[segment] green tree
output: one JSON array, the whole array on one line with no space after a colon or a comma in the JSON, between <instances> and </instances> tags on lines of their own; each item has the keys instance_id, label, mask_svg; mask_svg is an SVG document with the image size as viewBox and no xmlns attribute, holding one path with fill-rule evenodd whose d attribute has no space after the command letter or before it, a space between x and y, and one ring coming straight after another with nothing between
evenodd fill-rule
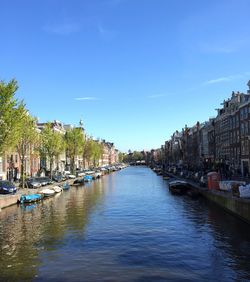
<instances>
[{"instance_id":1,"label":"green tree","mask_svg":"<svg viewBox=\"0 0 250 282\"><path fill-rule=\"evenodd\" d=\"M18 88L17 80L11 80L8 84L0 80L0 155L2 155L6 149L12 148L16 145L18 141L18 137L16 133L16 130L18 126L20 116L23 114L24 106L23 102L15 98L15 94Z\"/></svg>"},{"instance_id":2,"label":"green tree","mask_svg":"<svg viewBox=\"0 0 250 282\"><path fill-rule=\"evenodd\" d=\"M80 127L76 127L71 130L66 131L65 137L66 149L67 154L70 159L70 167L71 173L75 174L75 161L76 157L83 154L83 152L85 140L83 129Z\"/></svg>"},{"instance_id":3,"label":"green tree","mask_svg":"<svg viewBox=\"0 0 250 282\"><path fill-rule=\"evenodd\" d=\"M102 157L103 151L102 143L101 145L99 142L93 140L92 144L91 148L92 146L92 156L94 168L95 167L99 165L99 161Z\"/></svg>"},{"instance_id":4,"label":"green tree","mask_svg":"<svg viewBox=\"0 0 250 282\"><path fill-rule=\"evenodd\" d=\"M38 137L39 134L36 127L36 121L34 117L30 116L27 110L23 109L23 113L20 116L18 120L18 126L17 126L15 134L18 141L17 142L16 149L18 153L21 163L21 183L23 188L24 188L25 172L25 161L28 157L29 156L37 150L38 146L39 136Z\"/></svg>"},{"instance_id":5,"label":"green tree","mask_svg":"<svg viewBox=\"0 0 250 282\"><path fill-rule=\"evenodd\" d=\"M53 164L56 159L58 163L58 161L59 155L63 152L65 148L65 144L63 135L60 133L53 130L51 123L47 123L41 134L41 141L40 154L42 158L48 159L50 168L50 176L52 179L52 172Z\"/></svg>"},{"instance_id":6,"label":"green tree","mask_svg":"<svg viewBox=\"0 0 250 282\"><path fill-rule=\"evenodd\" d=\"M118 158L120 163L122 163L124 161L125 155L124 153L120 152L119 151Z\"/></svg>"},{"instance_id":7,"label":"green tree","mask_svg":"<svg viewBox=\"0 0 250 282\"><path fill-rule=\"evenodd\" d=\"M133 161L139 161L143 160L143 156L141 152L135 151L134 150L132 157Z\"/></svg>"},{"instance_id":8,"label":"green tree","mask_svg":"<svg viewBox=\"0 0 250 282\"><path fill-rule=\"evenodd\" d=\"M85 161L87 161L88 165L89 168L91 157L92 159L92 138L87 138L84 143L82 155L83 155L83 161L85 166Z\"/></svg>"}]
</instances>

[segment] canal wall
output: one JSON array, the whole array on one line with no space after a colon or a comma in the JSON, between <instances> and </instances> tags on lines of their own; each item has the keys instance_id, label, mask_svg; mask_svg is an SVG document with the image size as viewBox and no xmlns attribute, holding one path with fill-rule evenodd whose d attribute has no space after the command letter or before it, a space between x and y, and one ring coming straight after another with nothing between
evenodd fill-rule
<instances>
[{"instance_id":1,"label":"canal wall","mask_svg":"<svg viewBox=\"0 0 250 282\"><path fill-rule=\"evenodd\" d=\"M199 192L202 196L211 201L215 203L232 214L236 215L237 216L246 222L250 224L250 199L245 199L233 196L230 192L223 191L214 189L212 190L206 189L208 188L201 187L196 183L192 181L187 180L174 175L175 174L167 173L168 176L176 178L182 180L184 180L190 184L194 190Z\"/></svg>"},{"instance_id":2,"label":"canal wall","mask_svg":"<svg viewBox=\"0 0 250 282\"><path fill-rule=\"evenodd\" d=\"M203 191L201 189L201 194L206 198L209 200L214 202L231 213L232 213L247 222L250 223L250 200L248 199L244 199L235 197L222 191L211 190Z\"/></svg>"},{"instance_id":3,"label":"canal wall","mask_svg":"<svg viewBox=\"0 0 250 282\"><path fill-rule=\"evenodd\" d=\"M20 195L16 194L14 195L1 195L0 198L0 211L3 208L5 208L15 204L17 204L18 201L20 197Z\"/></svg>"}]
</instances>

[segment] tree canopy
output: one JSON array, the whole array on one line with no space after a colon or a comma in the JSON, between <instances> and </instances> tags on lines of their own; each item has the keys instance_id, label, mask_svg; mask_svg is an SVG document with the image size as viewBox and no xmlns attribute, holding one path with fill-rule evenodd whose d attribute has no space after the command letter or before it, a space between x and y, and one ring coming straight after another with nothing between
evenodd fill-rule
<instances>
[{"instance_id":1,"label":"tree canopy","mask_svg":"<svg viewBox=\"0 0 250 282\"><path fill-rule=\"evenodd\" d=\"M70 158L71 170L72 173L75 173L75 161L76 157L82 155L84 147L85 139L84 133L82 128L80 127L76 127L70 130L67 130L65 135L66 151L69 158Z\"/></svg>"},{"instance_id":2,"label":"tree canopy","mask_svg":"<svg viewBox=\"0 0 250 282\"><path fill-rule=\"evenodd\" d=\"M58 156L62 153L65 148L65 144L64 139L62 134L53 130L51 123L47 123L44 128L41 134L41 142L40 153L42 158L48 159L50 166L50 175L52 178L52 167L53 163Z\"/></svg>"},{"instance_id":3,"label":"tree canopy","mask_svg":"<svg viewBox=\"0 0 250 282\"><path fill-rule=\"evenodd\" d=\"M24 188L24 178L25 180L24 171L24 167L25 159L29 155L37 151L38 147L39 137L38 132L36 126L36 119L29 115L28 111L24 109L22 114L18 120L18 125L16 129L16 133L17 139L16 149L19 155L21 162L21 181Z\"/></svg>"},{"instance_id":4,"label":"tree canopy","mask_svg":"<svg viewBox=\"0 0 250 282\"><path fill-rule=\"evenodd\" d=\"M24 110L24 106L23 102L18 100L15 96L16 92L18 88L17 80L11 80L8 84L0 80L0 154L1 156L6 149L12 148L16 145L18 141L17 128L19 126L19 122L20 118L23 114Z\"/></svg>"}]
</instances>

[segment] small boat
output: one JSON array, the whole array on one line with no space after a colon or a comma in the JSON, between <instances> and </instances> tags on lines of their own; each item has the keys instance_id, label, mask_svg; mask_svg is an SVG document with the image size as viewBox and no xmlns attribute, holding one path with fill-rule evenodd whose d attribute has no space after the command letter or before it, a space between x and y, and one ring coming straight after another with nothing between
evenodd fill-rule
<instances>
[{"instance_id":1,"label":"small boat","mask_svg":"<svg viewBox=\"0 0 250 282\"><path fill-rule=\"evenodd\" d=\"M82 178L74 180L73 185L84 185L85 180L84 180L83 176Z\"/></svg>"},{"instance_id":2,"label":"small boat","mask_svg":"<svg viewBox=\"0 0 250 282\"><path fill-rule=\"evenodd\" d=\"M40 201L43 197L43 195L39 194L29 194L27 195L23 195L21 196L19 201L20 201L21 204L26 203L32 203L38 201Z\"/></svg>"},{"instance_id":3,"label":"small boat","mask_svg":"<svg viewBox=\"0 0 250 282\"><path fill-rule=\"evenodd\" d=\"M97 179L101 178L102 174L100 171L96 171L98 172L95 172L94 177L95 175L96 180Z\"/></svg>"},{"instance_id":4,"label":"small boat","mask_svg":"<svg viewBox=\"0 0 250 282\"><path fill-rule=\"evenodd\" d=\"M168 183L170 192L173 194L180 195L186 194L187 192L190 188L189 183L185 181L179 180L173 180Z\"/></svg>"},{"instance_id":5,"label":"small boat","mask_svg":"<svg viewBox=\"0 0 250 282\"><path fill-rule=\"evenodd\" d=\"M85 182L88 182L93 180L93 176L91 175L85 175L83 178Z\"/></svg>"},{"instance_id":6,"label":"small boat","mask_svg":"<svg viewBox=\"0 0 250 282\"><path fill-rule=\"evenodd\" d=\"M57 193L63 192L61 191L63 190L62 187L58 186L53 186L52 189Z\"/></svg>"},{"instance_id":7,"label":"small boat","mask_svg":"<svg viewBox=\"0 0 250 282\"><path fill-rule=\"evenodd\" d=\"M52 196L56 193L54 189L51 189L47 188L42 190L39 192L45 196L43 197L48 197Z\"/></svg>"},{"instance_id":8,"label":"small boat","mask_svg":"<svg viewBox=\"0 0 250 282\"><path fill-rule=\"evenodd\" d=\"M187 190L187 195L193 199L198 199L201 195L199 192L191 188L192 189Z\"/></svg>"},{"instance_id":9,"label":"small boat","mask_svg":"<svg viewBox=\"0 0 250 282\"><path fill-rule=\"evenodd\" d=\"M62 189L65 190L69 190L70 186L71 185L67 182L66 182L62 185Z\"/></svg>"},{"instance_id":10,"label":"small boat","mask_svg":"<svg viewBox=\"0 0 250 282\"><path fill-rule=\"evenodd\" d=\"M171 178L168 176L163 176L164 181L165 180L169 180Z\"/></svg>"}]
</instances>

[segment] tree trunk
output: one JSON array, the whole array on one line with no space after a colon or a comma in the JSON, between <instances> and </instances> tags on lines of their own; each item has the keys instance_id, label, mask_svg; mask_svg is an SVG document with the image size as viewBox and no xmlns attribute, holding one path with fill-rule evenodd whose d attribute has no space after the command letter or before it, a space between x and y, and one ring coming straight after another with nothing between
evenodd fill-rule
<instances>
[{"instance_id":1,"label":"tree trunk","mask_svg":"<svg viewBox=\"0 0 250 282\"><path fill-rule=\"evenodd\" d=\"M71 159L71 173L74 174L75 172L75 159L73 156Z\"/></svg>"},{"instance_id":2,"label":"tree trunk","mask_svg":"<svg viewBox=\"0 0 250 282\"><path fill-rule=\"evenodd\" d=\"M52 180L52 171L53 159L50 159L50 177Z\"/></svg>"},{"instance_id":3,"label":"tree trunk","mask_svg":"<svg viewBox=\"0 0 250 282\"><path fill-rule=\"evenodd\" d=\"M21 182L22 188L24 188L25 181L24 177L25 179L24 172L24 158L21 158L21 180L20 178Z\"/></svg>"}]
</instances>

